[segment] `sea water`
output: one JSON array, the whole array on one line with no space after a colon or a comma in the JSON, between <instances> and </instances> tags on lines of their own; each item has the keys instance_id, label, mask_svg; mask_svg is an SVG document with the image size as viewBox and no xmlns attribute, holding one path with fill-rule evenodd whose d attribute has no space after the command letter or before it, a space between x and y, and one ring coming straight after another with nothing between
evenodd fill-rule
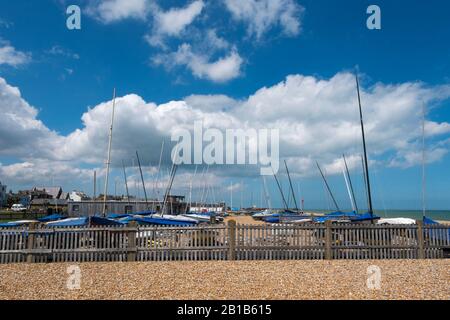
<instances>
[{"instance_id":1,"label":"sea water","mask_svg":"<svg viewBox=\"0 0 450 320\"><path fill-rule=\"evenodd\" d=\"M400 218L398 217L409 218L419 220L422 218L423 214L422 210L391 210L375 210L374 213L382 218ZM450 221L450 210L426 210L426 216L434 220L438 220L445 221L445 220ZM307 212L328 213L331 211L325 210L305 210Z\"/></svg>"}]
</instances>

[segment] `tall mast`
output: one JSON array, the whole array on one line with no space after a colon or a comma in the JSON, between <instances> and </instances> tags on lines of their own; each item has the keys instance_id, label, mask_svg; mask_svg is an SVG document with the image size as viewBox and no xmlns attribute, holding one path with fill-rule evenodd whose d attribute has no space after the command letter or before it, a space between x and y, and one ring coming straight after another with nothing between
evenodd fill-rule
<instances>
[{"instance_id":1,"label":"tall mast","mask_svg":"<svg viewBox=\"0 0 450 320\"><path fill-rule=\"evenodd\" d=\"M355 211L355 213L358 213L358 209L353 186L346 160L345 155L346 154L343 154L343 158L346 172L348 178L348 182L350 187L351 192L351 196L353 200L354 207L353 208Z\"/></svg>"},{"instance_id":2,"label":"tall mast","mask_svg":"<svg viewBox=\"0 0 450 320\"><path fill-rule=\"evenodd\" d=\"M128 204L130 200L129 193L127 178L125 166L123 160L122 161L123 171L124 177L124 181L126 189L127 198Z\"/></svg>"},{"instance_id":3,"label":"tall mast","mask_svg":"<svg viewBox=\"0 0 450 320\"><path fill-rule=\"evenodd\" d=\"M271 210L272 212L272 206L270 198L267 187L265 176L262 176L264 188L265 195L270 212Z\"/></svg>"},{"instance_id":4,"label":"tall mast","mask_svg":"<svg viewBox=\"0 0 450 320\"><path fill-rule=\"evenodd\" d=\"M104 218L106 215L106 210L107 204L106 206L108 188L109 176L111 158L112 138L115 109L116 90L114 87L113 96L113 106L109 134L108 155L108 159L106 164L107 166L106 171L106 175L104 191L103 211L102 214Z\"/></svg>"},{"instance_id":5,"label":"tall mast","mask_svg":"<svg viewBox=\"0 0 450 320\"><path fill-rule=\"evenodd\" d=\"M366 180L367 185L368 203L369 207L368 209L370 216L371 214L372 224L373 222L373 210L371 193L370 184L367 154L365 136L363 117L361 103L361 101L359 83L358 74L355 75L355 76L357 88L358 99L360 118L363 145L364 157L364 161Z\"/></svg>"},{"instance_id":6,"label":"tall mast","mask_svg":"<svg viewBox=\"0 0 450 320\"><path fill-rule=\"evenodd\" d=\"M289 211L288 205L286 201L285 197L280 184L277 177L276 176L276 175L273 170L273 167L272 169L273 175L275 179L280 192L282 197L283 203L284 201L284 205L287 211L288 209Z\"/></svg>"},{"instance_id":7,"label":"tall mast","mask_svg":"<svg viewBox=\"0 0 450 320\"><path fill-rule=\"evenodd\" d=\"M230 181L230 210L233 211L233 183L234 182Z\"/></svg>"},{"instance_id":8,"label":"tall mast","mask_svg":"<svg viewBox=\"0 0 450 320\"><path fill-rule=\"evenodd\" d=\"M193 179L195 178L198 167L196 164L195 169L193 176L191 176L190 186L189 191L189 210L191 210L192 202L192 193L193 183ZM188 212L188 207L186 207L186 215Z\"/></svg>"},{"instance_id":9,"label":"tall mast","mask_svg":"<svg viewBox=\"0 0 450 320\"><path fill-rule=\"evenodd\" d=\"M97 181L96 174L96 170L94 170L94 174L93 189L93 199L95 203L96 200L96 187Z\"/></svg>"},{"instance_id":10,"label":"tall mast","mask_svg":"<svg viewBox=\"0 0 450 320\"><path fill-rule=\"evenodd\" d=\"M159 202L159 191L160 193L159 186L160 172L162 159L164 147L164 141L163 139L162 143L160 155L158 169L157 177L155 182L155 186L157 199Z\"/></svg>"},{"instance_id":11,"label":"tall mast","mask_svg":"<svg viewBox=\"0 0 450 320\"><path fill-rule=\"evenodd\" d=\"M147 210L148 208L148 200L146 190L144 179L139 156L138 151L136 151L136 154L139 168L141 179L142 184L145 198L146 206Z\"/></svg>"},{"instance_id":12,"label":"tall mast","mask_svg":"<svg viewBox=\"0 0 450 320\"><path fill-rule=\"evenodd\" d=\"M340 211L340 209L336 201L332 192L324 175L318 163L319 162L316 162L317 168L318 168L321 175L325 183L325 185L331 197L336 208L339 213Z\"/></svg>"},{"instance_id":13,"label":"tall mast","mask_svg":"<svg viewBox=\"0 0 450 320\"><path fill-rule=\"evenodd\" d=\"M165 209L168 196L170 195L170 191L172 187L173 182L176 172L177 168L176 161L177 160L176 157L178 153L178 144L177 147L175 151L174 157L172 160L172 167L169 176L169 181L168 186L166 189L166 190L163 201L163 205L162 209L161 216L164 216Z\"/></svg>"},{"instance_id":14,"label":"tall mast","mask_svg":"<svg viewBox=\"0 0 450 320\"><path fill-rule=\"evenodd\" d=\"M295 206L297 213L299 212L297 203L296 199L295 194L292 183L290 176L290 175L287 165L286 160L284 160L285 165L289 181L290 187L292 194Z\"/></svg>"},{"instance_id":15,"label":"tall mast","mask_svg":"<svg viewBox=\"0 0 450 320\"><path fill-rule=\"evenodd\" d=\"M425 112L426 114L425 108L425 104L423 104L422 111L423 115L422 122L422 202L423 218L425 218L426 214L426 190L425 161L426 161L425 156Z\"/></svg>"}]
</instances>

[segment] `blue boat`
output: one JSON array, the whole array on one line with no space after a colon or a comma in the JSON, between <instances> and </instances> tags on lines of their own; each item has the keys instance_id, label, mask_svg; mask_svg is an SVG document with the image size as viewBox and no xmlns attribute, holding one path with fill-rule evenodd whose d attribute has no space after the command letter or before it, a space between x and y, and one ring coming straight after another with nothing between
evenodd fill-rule
<instances>
[{"instance_id":1,"label":"blue boat","mask_svg":"<svg viewBox=\"0 0 450 320\"><path fill-rule=\"evenodd\" d=\"M58 214L53 214L48 216L47 216L37 219L40 222L47 222L60 220L64 219L64 217Z\"/></svg>"},{"instance_id":2,"label":"blue boat","mask_svg":"<svg viewBox=\"0 0 450 320\"><path fill-rule=\"evenodd\" d=\"M84 226L88 226L92 225L97 226L106 226L123 225L123 223L119 221L111 219L92 216L94 217L87 217L71 218L55 221L47 222L46 225L50 227L67 227Z\"/></svg>"}]
</instances>

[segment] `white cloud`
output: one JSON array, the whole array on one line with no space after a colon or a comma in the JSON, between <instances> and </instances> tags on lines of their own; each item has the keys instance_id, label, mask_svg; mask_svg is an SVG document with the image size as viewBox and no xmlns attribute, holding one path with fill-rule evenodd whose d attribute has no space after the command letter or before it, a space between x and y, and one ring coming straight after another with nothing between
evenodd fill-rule
<instances>
[{"instance_id":1,"label":"white cloud","mask_svg":"<svg viewBox=\"0 0 450 320\"><path fill-rule=\"evenodd\" d=\"M81 57L76 53L74 53L70 50L58 45L54 45L51 49L47 50L47 53L51 55L58 56L60 56L73 59L76 60L77 60Z\"/></svg>"},{"instance_id":2,"label":"white cloud","mask_svg":"<svg viewBox=\"0 0 450 320\"><path fill-rule=\"evenodd\" d=\"M292 75L276 85L262 88L246 99L238 100L222 95L190 95L182 101L172 101L159 105L146 101L134 94L119 97L116 102L116 117L113 139L113 166L119 166L124 159L128 165L138 149L144 166L154 166L158 163L161 140L166 140L165 165L170 163L169 142L172 133L181 128L192 130L195 121L202 120L206 128L216 128L222 131L234 128L280 128L280 156L287 159L292 174L316 175L315 160L319 161L328 174L341 174L341 154L346 153L350 168L360 167L361 140L355 83L353 75L346 73L339 73L329 79L319 79L310 76ZM0 155L24 159L17 164L6 166L6 175L12 179L19 179L21 170L24 176L33 176L33 169L38 177L45 176L42 166L61 168L61 173L65 170L62 163L75 169L85 166L103 166L106 154L111 107L111 100L101 103L86 111L82 117L82 127L66 136L59 135L48 129L37 117L37 110L24 101L18 89L10 86L1 78L0 83L0 110L3 116L0 120ZM405 167L416 164L420 150L422 102L435 107L450 96L450 85L429 87L421 83L386 84L378 83L370 87L362 87L362 100L369 154L372 165ZM439 123L427 120L428 137L434 137L427 142L428 162L438 161L449 152L448 122ZM224 175L249 176L252 169L232 166L216 174Z\"/></svg>"},{"instance_id":3,"label":"white cloud","mask_svg":"<svg viewBox=\"0 0 450 320\"><path fill-rule=\"evenodd\" d=\"M0 156L31 157L51 157L55 147L55 142L60 139L55 132L49 130L37 117L38 113L37 109L29 105L22 97L18 88L10 86L4 79L0 77L0 113L2 116L0 118Z\"/></svg>"},{"instance_id":4,"label":"white cloud","mask_svg":"<svg viewBox=\"0 0 450 320\"><path fill-rule=\"evenodd\" d=\"M301 23L300 16L304 9L293 0L224 0L225 5L235 20L244 22L248 24L247 31L249 35L254 35L257 39L261 39L263 35L276 25L280 26L284 34L288 36L295 36L299 34L301 30Z\"/></svg>"},{"instance_id":5,"label":"white cloud","mask_svg":"<svg viewBox=\"0 0 450 320\"><path fill-rule=\"evenodd\" d=\"M177 37L200 15L204 7L204 2L201 0L196 0L184 7L180 8L172 8L167 11L161 10L156 4L152 3L152 14L154 18L154 25L152 34L145 37L148 43L153 46L165 46L164 39L166 36Z\"/></svg>"},{"instance_id":6,"label":"white cloud","mask_svg":"<svg viewBox=\"0 0 450 320\"><path fill-rule=\"evenodd\" d=\"M29 188L33 186L43 185L61 185L65 184L69 181L77 181L78 186L83 183L92 179L92 170L78 168L74 163L68 163L38 159L16 163L8 165L4 165L0 164L0 175L4 181L14 182L15 185L23 186ZM97 169L100 174L101 170Z\"/></svg>"},{"instance_id":7,"label":"white cloud","mask_svg":"<svg viewBox=\"0 0 450 320\"><path fill-rule=\"evenodd\" d=\"M130 18L145 20L148 13L149 7L149 0L101 0L99 1L94 1L87 9L88 14L93 16L103 23L107 24Z\"/></svg>"},{"instance_id":8,"label":"white cloud","mask_svg":"<svg viewBox=\"0 0 450 320\"><path fill-rule=\"evenodd\" d=\"M200 110L206 112L217 112L230 110L234 108L239 102L225 95L191 95L183 99L188 105L195 109Z\"/></svg>"},{"instance_id":9,"label":"white cloud","mask_svg":"<svg viewBox=\"0 0 450 320\"><path fill-rule=\"evenodd\" d=\"M9 65L15 67L29 63L31 60L31 55L28 53L22 52L17 50L12 46L11 46L9 42L5 41L0 38L0 65Z\"/></svg>"},{"instance_id":10,"label":"white cloud","mask_svg":"<svg viewBox=\"0 0 450 320\"><path fill-rule=\"evenodd\" d=\"M157 65L163 65L169 69L179 65L187 67L195 77L202 79L207 79L219 83L226 82L235 78L241 74L241 67L244 61L236 50L232 50L228 55L211 62L209 56L198 53L194 53L191 46L188 44L182 44L177 51L167 54L162 54L158 55L153 58L153 63Z\"/></svg>"}]
</instances>

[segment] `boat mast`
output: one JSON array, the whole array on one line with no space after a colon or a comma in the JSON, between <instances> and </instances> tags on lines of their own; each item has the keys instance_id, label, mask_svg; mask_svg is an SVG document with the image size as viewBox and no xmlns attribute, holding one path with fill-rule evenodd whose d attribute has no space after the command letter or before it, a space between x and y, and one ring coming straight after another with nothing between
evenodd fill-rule
<instances>
[{"instance_id":1,"label":"boat mast","mask_svg":"<svg viewBox=\"0 0 450 320\"><path fill-rule=\"evenodd\" d=\"M230 185L230 210L233 211L233 183L231 180Z\"/></svg>"},{"instance_id":2,"label":"boat mast","mask_svg":"<svg viewBox=\"0 0 450 320\"><path fill-rule=\"evenodd\" d=\"M104 192L104 196L103 207L102 216L105 217L106 215L106 210L107 204L106 206L108 188L109 176L111 158L112 138L115 109L116 90L114 87L113 94L113 106L109 134L108 155L108 159L106 164L107 166L106 171L106 175Z\"/></svg>"},{"instance_id":3,"label":"boat mast","mask_svg":"<svg viewBox=\"0 0 450 320\"><path fill-rule=\"evenodd\" d=\"M265 176L262 176L264 188L265 195L266 199L269 209L270 212L272 212L272 206L270 198L267 187L267 185L266 181Z\"/></svg>"},{"instance_id":4,"label":"boat mast","mask_svg":"<svg viewBox=\"0 0 450 320\"><path fill-rule=\"evenodd\" d=\"M364 162L366 181L367 185L368 203L369 207L368 209L370 216L371 214L371 220L373 224L373 210L371 193L370 184L367 154L365 136L363 117L361 103L360 91L358 75L357 73L355 76L357 88L358 99L360 118L362 137L363 144L364 158Z\"/></svg>"},{"instance_id":5,"label":"boat mast","mask_svg":"<svg viewBox=\"0 0 450 320\"><path fill-rule=\"evenodd\" d=\"M195 170L193 176L191 176L190 186L189 193L189 208L187 205L185 213L187 214L188 212L188 207L190 212L192 204L192 192L193 184L193 180L195 177L197 172L198 166L197 164L195 167Z\"/></svg>"},{"instance_id":6,"label":"boat mast","mask_svg":"<svg viewBox=\"0 0 450 320\"><path fill-rule=\"evenodd\" d=\"M295 206L297 213L299 212L299 211L296 199L295 194L292 183L290 176L290 175L287 165L286 160L284 160L285 165L289 181L290 187L292 194Z\"/></svg>"},{"instance_id":7,"label":"boat mast","mask_svg":"<svg viewBox=\"0 0 450 320\"><path fill-rule=\"evenodd\" d=\"M426 175L425 168L425 160L426 162L425 155L425 115L426 113L425 108L425 104L423 104L422 109L422 161L422 202L423 218L427 217L426 216L426 178L425 173Z\"/></svg>"},{"instance_id":8,"label":"boat mast","mask_svg":"<svg viewBox=\"0 0 450 320\"><path fill-rule=\"evenodd\" d=\"M286 201L285 197L280 184L277 177L276 178L276 174L274 172L272 167L272 169L273 175L275 179L283 200L286 210L289 210L288 205Z\"/></svg>"},{"instance_id":9,"label":"boat mast","mask_svg":"<svg viewBox=\"0 0 450 320\"><path fill-rule=\"evenodd\" d=\"M317 161L316 160L316 164L319 171L325 183L325 185L331 197L336 208L339 213L340 211L340 209L329 186L327 181Z\"/></svg>"},{"instance_id":10,"label":"boat mast","mask_svg":"<svg viewBox=\"0 0 450 320\"><path fill-rule=\"evenodd\" d=\"M178 154L178 144L174 154L174 159L172 159L172 167L169 176L169 182L164 196L162 212L161 211L161 216L164 216L165 209L168 196L170 195L170 191L172 187L173 182L176 172L177 168L176 161L176 157Z\"/></svg>"},{"instance_id":11,"label":"boat mast","mask_svg":"<svg viewBox=\"0 0 450 320\"><path fill-rule=\"evenodd\" d=\"M94 174L93 189L93 199L95 203L96 200L96 187L97 181L96 174L96 170L94 170Z\"/></svg>"},{"instance_id":12,"label":"boat mast","mask_svg":"<svg viewBox=\"0 0 450 320\"><path fill-rule=\"evenodd\" d=\"M160 194L159 186L160 172L162 160L163 153L164 147L164 141L163 139L162 143L160 155L158 169L158 171L155 183L156 195L158 202L159 200L159 192Z\"/></svg>"},{"instance_id":13,"label":"boat mast","mask_svg":"<svg viewBox=\"0 0 450 320\"><path fill-rule=\"evenodd\" d=\"M358 209L353 186L351 178L349 172L348 166L346 160L345 154L343 154L343 158L346 172L348 179L348 183L350 188L351 194L351 198L353 199L353 203L354 207L353 208L355 211L355 213L358 213ZM345 177L345 174L344 175Z\"/></svg>"},{"instance_id":14,"label":"boat mast","mask_svg":"<svg viewBox=\"0 0 450 320\"><path fill-rule=\"evenodd\" d=\"M128 204L130 201L129 192L127 178L126 171L123 159L122 162L123 170L125 186L126 188L127 200Z\"/></svg>"},{"instance_id":15,"label":"boat mast","mask_svg":"<svg viewBox=\"0 0 450 320\"><path fill-rule=\"evenodd\" d=\"M146 191L144 179L141 166L139 155L137 150L136 153L139 168L141 179L142 184L144 193L145 200L146 204L146 208L148 209L148 199Z\"/></svg>"}]
</instances>

